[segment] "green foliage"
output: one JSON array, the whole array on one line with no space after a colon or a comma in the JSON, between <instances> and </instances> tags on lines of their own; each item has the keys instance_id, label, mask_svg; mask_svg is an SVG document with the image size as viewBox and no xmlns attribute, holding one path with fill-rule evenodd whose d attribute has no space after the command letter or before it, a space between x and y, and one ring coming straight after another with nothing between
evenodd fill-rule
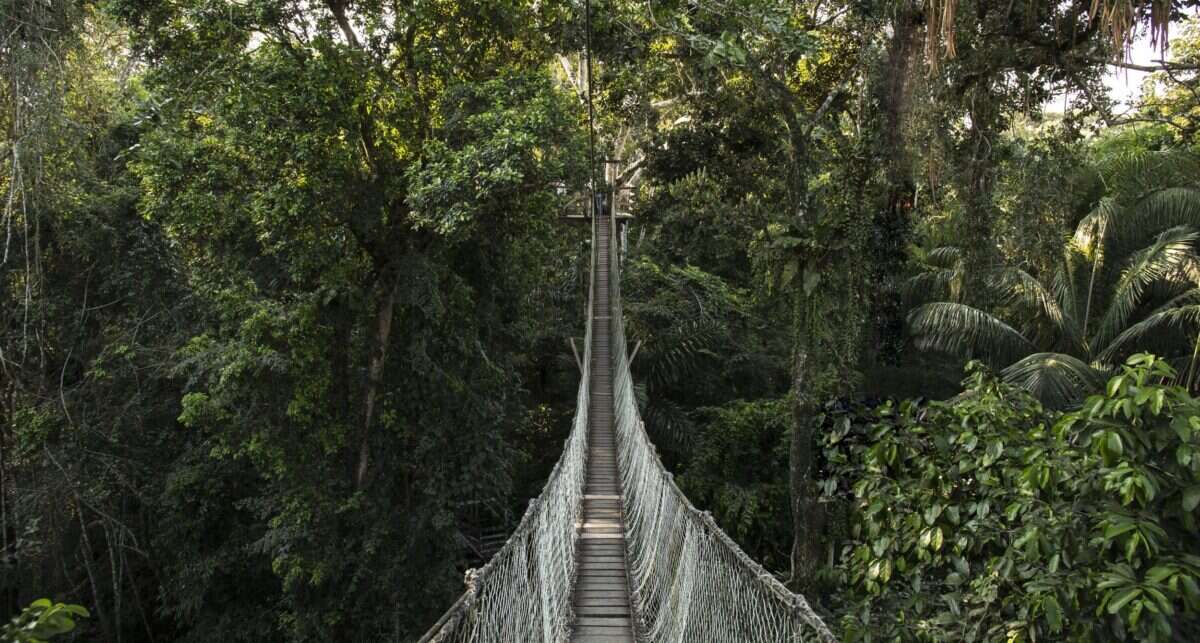
<instances>
[{"instance_id":1,"label":"green foliage","mask_svg":"<svg viewBox=\"0 0 1200 643\"><path fill-rule=\"evenodd\" d=\"M581 5L560 0L340 1L111 0L102 4L40 0L9 3L0 14L0 468L4 573L0 611L45 594L91 607L76 637L115 641L401 640L423 629L461 588L462 568L477 565L461 544L481 514L501 531L545 481L574 406L575 369L563 340L580 332L585 251L582 235L555 226L585 179ZM1117 387L1055 430L1051 411L980 374L970 395L947 405L895 407L877 421L827 402L869 390L929 390L945 368L904 345L899 289L910 253L933 268L915 280L925 295L944 289L949 305L931 308L945 347L1017 363L1003 375L1055 398L1077 400L1135 350L1158 350L1195 385L1195 210L1195 26L1178 38L1177 62L1134 117L1155 122L1084 138L1104 106L1099 71L1112 51L1085 3L957 1L958 16L927 44L956 33L958 54L927 67L920 53L936 2L616 1L592 4L597 156L621 159L622 206L636 215L627 232L625 303L646 422L691 496L775 572L797 562L792 543L810 518L818 565L842 533L857 529L837 571L851 632L970 638L969 625L1049 639L1127 631L1131 637L1194 637L1193 561L1196 427L1164 420L1194 414L1192 398L1166 383L1162 362L1136 363ZM844 499L825 523L812 503L789 525L795 500L812 501L823 466L828 492ZM1047 128L1037 108L1066 86L1072 111ZM853 483L889 504L856 511ZM1000 256L1014 268L990 284L982 267ZM824 463L813 450L825 429L840 437ZM35 603L63 624L75 608Z\"/></svg>"},{"instance_id":2,"label":"green foliage","mask_svg":"<svg viewBox=\"0 0 1200 643\"><path fill-rule=\"evenodd\" d=\"M1116 154L1101 167L1100 176L1108 187L1107 195L1078 223L1053 271L1036 276L1020 266L965 269L963 252L956 248L941 248L926 254L927 270L913 278L909 286L923 295L950 299L923 304L910 311L909 324L919 348L986 360L1003 369L1003 378L1034 393L1044 402L1057 408L1076 404L1127 356L1138 350L1154 350L1172 360L1189 384L1195 381L1194 356L1198 323L1197 235L1200 230L1200 195L1195 186L1196 159L1190 154L1175 152ZM981 294L963 286L972 274L986 275L985 295L994 295L994 305L985 309L965 301Z\"/></svg>"},{"instance_id":3,"label":"green foliage","mask_svg":"<svg viewBox=\"0 0 1200 643\"><path fill-rule=\"evenodd\" d=\"M73 631L76 627L75 618L87 618L91 615L88 610L81 606L53 602L48 599L37 599L25 608L0 630L0 641L7 643L41 643Z\"/></svg>"},{"instance_id":4,"label":"green foliage","mask_svg":"<svg viewBox=\"0 0 1200 643\"><path fill-rule=\"evenodd\" d=\"M236 6L199 0L170 6L133 1L105 5L125 19L128 31L86 8L86 22L53 26L70 46L27 60L55 92L37 91L41 157L34 157L25 211L0 218L0 240L14 251L0 267L0 436L6 560L17 561L4 579L1 610L30 590L88 603L94 616L81 630L88 639L185 641L399 639L424 628L461 588L463 507L487 504L500 517L527 501L527 480L540 485L558 450L558 424L575 402L562 340L580 327L576 237L554 228L562 185L573 186L580 174L579 110L547 74L547 28L561 18L559 6L429 2L377 21L365 5L351 10L359 47L348 41L329 8L265 1ZM367 376L389 292L395 295L380 373ZM365 433L374 474L357 485L352 472ZM546 411L536 440L514 435L533 407ZM9 144L0 157L0 183L7 197L13 177ZM76 6L57 2L27 5L55 20ZM4 89L3 131L16 104ZM375 387L373 415L363 409L368 387ZM8 33L61 42L22 27ZM521 481L520 498L508 495L514 478Z\"/></svg>"},{"instance_id":5,"label":"green foliage","mask_svg":"<svg viewBox=\"0 0 1200 643\"><path fill-rule=\"evenodd\" d=\"M744 383L735 377L712 378L713 369L730 355L747 315L746 294L733 288L724 280L692 266L663 266L645 255L627 262L623 296L630 302L625 306L629 320L627 328L632 342L640 343L634 365L637 380L644 394L643 414L656 441L670 452L686 452L695 436L695 423L687 408L735 394L729 387ZM723 370L734 371L738 365L726 363Z\"/></svg>"},{"instance_id":6,"label":"green foliage","mask_svg":"<svg viewBox=\"0 0 1200 643\"><path fill-rule=\"evenodd\" d=\"M138 43L156 57L150 87L173 101L157 103L134 160L143 214L164 230L182 260L182 272L204 320L175 353L175 373L185 384L179 421L202 445L170 475L163 498L178 520L160 542L185 542L184 554L165 556L171 579L190 590L168 595L165 610L193 640L396 638L421 627L456 589L463 552L458 540L460 507L486 505L505 515L517 462L506 440L534 402L570 402L531 399L523 384L548 358L538 347L563 329L540 327L552 293L540 285L558 278L555 257L571 246L549 226L562 203L553 186L578 181L577 111L543 71L549 52L539 30L557 18L553 6L425 2L377 15L360 6L317 7L304 30L291 31L292 6L260 1L242 8L198 0L146 13L134 2L116 6L134 25ZM226 601L231 582L249 578L261 591ZM219 615L231 608L248 618L240 627ZM378 609L379 600L408 607L401 613ZM213 498L231 500L231 510L213 511ZM203 473L220 471L221 482L203 483Z\"/></svg>"},{"instance_id":7,"label":"green foliage","mask_svg":"<svg viewBox=\"0 0 1200 643\"><path fill-rule=\"evenodd\" d=\"M1172 382L1175 374L1164 360L1143 353L1130 358L1101 394L1089 397L1080 410L1062 415L1046 410L1027 393L1007 385L974 363L961 398L951 402L887 404L879 409L876 422L865 425L847 423L825 440L831 471L824 487L829 498L844 495L853 506L851 533L837 568L845 587L843 624L847 640L952 640L956 641L1125 640L1169 641L1194 636L1200 614L1200 552L1196 552L1200 465L1193 456L1200 444L1200 401Z\"/></svg>"},{"instance_id":8,"label":"green foliage","mask_svg":"<svg viewBox=\"0 0 1200 643\"><path fill-rule=\"evenodd\" d=\"M696 442L684 475L679 478L680 486L693 502L709 508L714 517L731 536L758 561L768 568L784 568L788 565L790 526L789 522L788 447L791 420L787 400L759 400L754 402L734 401L723 406L701 409L702 431Z\"/></svg>"}]
</instances>

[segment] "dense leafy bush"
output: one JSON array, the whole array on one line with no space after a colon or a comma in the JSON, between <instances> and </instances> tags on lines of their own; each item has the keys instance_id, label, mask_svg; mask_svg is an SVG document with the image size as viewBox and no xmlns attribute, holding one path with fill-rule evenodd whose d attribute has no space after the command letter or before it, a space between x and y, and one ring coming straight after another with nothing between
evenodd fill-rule
<instances>
[{"instance_id":1,"label":"dense leafy bush","mask_svg":"<svg viewBox=\"0 0 1200 643\"><path fill-rule=\"evenodd\" d=\"M704 429L700 435L686 473L680 479L681 487L692 501L711 510L718 523L758 560L769 567L782 568L786 566L790 531L787 477L789 415L786 400L762 400L754 402L735 401L723 406L703 409Z\"/></svg>"},{"instance_id":2,"label":"dense leafy bush","mask_svg":"<svg viewBox=\"0 0 1200 643\"><path fill-rule=\"evenodd\" d=\"M1091 396L1079 411L1063 414L1047 411L1030 395L1005 384L977 364L971 364L966 392L954 401L925 405L909 402L881 406L876 422L861 427L845 421L825 441L832 476L824 482L826 497L847 497L853 506L849 538L837 569L845 588L843 624L846 640L951 640L955 641L1130 640L1164 641L1195 636L1200 612L1200 534L1195 521L1200 489L1200 402L1181 387L1166 384L1175 374L1163 360L1142 353L1130 359L1101 395Z\"/></svg>"}]
</instances>

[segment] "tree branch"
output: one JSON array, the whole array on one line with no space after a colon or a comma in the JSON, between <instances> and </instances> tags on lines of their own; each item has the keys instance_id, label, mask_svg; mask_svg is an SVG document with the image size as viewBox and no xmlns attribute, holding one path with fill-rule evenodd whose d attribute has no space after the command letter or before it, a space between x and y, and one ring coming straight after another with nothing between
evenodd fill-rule
<instances>
[{"instance_id":1,"label":"tree branch","mask_svg":"<svg viewBox=\"0 0 1200 643\"><path fill-rule=\"evenodd\" d=\"M834 100L845 88L848 81L843 81L828 94L819 108L813 114L809 120L804 130L804 136L807 137L817 125L820 120L832 105Z\"/></svg>"},{"instance_id":2,"label":"tree branch","mask_svg":"<svg viewBox=\"0 0 1200 643\"><path fill-rule=\"evenodd\" d=\"M627 167L621 174L617 176L613 186L619 188L623 186L639 172L647 159L646 155L643 153L640 157Z\"/></svg>"},{"instance_id":3,"label":"tree branch","mask_svg":"<svg viewBox=\"0 0 1200 643\"><path fill-rule=\"evenodd\" d=\"M584 93L580 88L580 83L578 82L575 74L566 55L560 54L558 57L560 64L567 77L568 82L572 87L576 95L582 103L586 104L586 97Z\"/></svg>"},{"instance_id":4,"label":"tree branch","mask_svg":"<svg viewBox=\"0 0 1200 643\"><path fill-rule=\"evenodd\" d=\"M1200 70L1200 65L1194 64L1168 62L1161 60L1152 61L1158 65L1143 65L1116 60L1109 60L1093 58L1080 58L1080 61L1092 64L1102 64L1132 70L1146 72L1169 71L1193 71Z\"/></svg>"},{"instance_id":5,"label":"tree branch","mask_svg":"<svg viewBox=\"0 0 1200 643\"><path fill-rule=\"evenodd\" d=\"M349 22L346 12L346 0L326 0L325 4L329 9L334 17L343 35L349 43L356 49L361 49L361 45Z\"/></svg>"}]
</instances>

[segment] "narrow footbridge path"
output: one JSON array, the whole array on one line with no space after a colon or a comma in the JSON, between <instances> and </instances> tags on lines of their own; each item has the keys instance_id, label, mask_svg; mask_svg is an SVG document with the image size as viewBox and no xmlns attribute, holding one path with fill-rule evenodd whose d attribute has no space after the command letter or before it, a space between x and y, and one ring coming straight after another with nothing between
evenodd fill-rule
<instances>
[{"instance_id":1,"label":"narrow footbridge path","mask_svg":"<svg viewBox=\"0 0 1200 643\"><path fill-rule=\"evenodd\" d=\"M585 349L573 428L541 494L531 502L518 527L500 551L482 568L467 574L467 589L420 641L549 642L578 641L591 643L636 641L749 643L756 642L834 642L835 638L802 596L792 593L741 550L706 513L698 511L679 490L645 433L634 394L622 316L619 253L611 252L617 223L600 207L592 218L592 253Z\"/></svg>"},{"instance_id":2,"label":"narrow footbridge path","mask_svg":"<svg viewBox=\"0 0 1200 643\"><path fill-rule=\"evenodd\" d=\"M595 277L593 281L591 306L592 330L590 346L590 397L588 413L587 460L582 519L578 545L578 563L572 604L575 618L570 640L582 642L634 642L624 539L625 528L621 503L621 482L618 472L614 422L612 355L611 349L610 234L599 234L595 239ZM601 215L597 222L601 230L607 229L607 218Z\"/></svg>"}]
</instances>

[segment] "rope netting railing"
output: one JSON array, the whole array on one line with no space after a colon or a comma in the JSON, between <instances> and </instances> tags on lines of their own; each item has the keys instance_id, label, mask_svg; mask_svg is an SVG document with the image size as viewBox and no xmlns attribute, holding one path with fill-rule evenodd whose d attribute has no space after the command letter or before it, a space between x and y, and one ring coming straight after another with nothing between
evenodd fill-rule
<instances>
[{"instance_id":1,"label":"rope netting railing","mask_svg":"<svg viewBox=\"0 0 1200 643\"><path fill-rule=\"evenodd\" d=\"M834 636L802 596L789 591L775 577L750 558L715 523L710 514L697 510L675 484L671 474L665 469L647 435L636 402L627 351L620 293L620 253L614 253L610 268L610 288L613 303L612 332L615 419L626 528L626 550L632 604L637 619L639 639L658 642L699 641L741 643L750 642L807 641L834 642Z\"/></svg>"},{"instance_id":2,"label":"rope netting railing","mask_svg":"<svg viewBox=\"0 0 1200 643\"><path fill-rule=\"evenodd\" d=\"M573 424L562 453L540 495L530 503L518 526L505 544L485 566L468 575L466 591L421 639L421 643L462 642L562 641L567 639L573 616L570 601L576 566L577 524L582 513L582 497L587 461L587 435L590 388L591 341L593 321L592 306L596 268L596 246L593 242L589 282L585 350ZM596 232L593 217L593 240Z\"/></svg>"}]
</instances>

